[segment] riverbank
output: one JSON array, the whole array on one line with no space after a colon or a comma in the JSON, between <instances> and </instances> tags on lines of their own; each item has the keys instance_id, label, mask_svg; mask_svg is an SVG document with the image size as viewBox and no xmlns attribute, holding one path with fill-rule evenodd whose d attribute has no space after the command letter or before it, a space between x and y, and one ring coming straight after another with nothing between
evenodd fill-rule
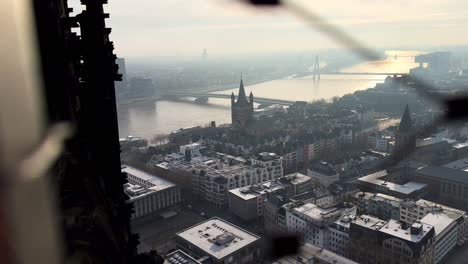
<instances>
[{"instance_id":1,"label":"riverbank","mask_svg":"<svg viewBox=\"0 0 468 264\"><path fill-rule=\"evenodd\" d=\"M175 101L165 100L155 100L161 98L152 98L151 100L146 99L122 100L118 101L119 125L119 130L121 138L130 135L150 138L156 134L166 134L181 128L207 124L214 120L218 125L231 122L230 101L225 99L212 98L205 104L196 104L192 101L182 100ZM269 81L259 81L254 84L247 82L245 89L248 94L252 90L255 97L260 97L296 101L304 101L311 102L323 99L328 101L335 97L339 97L359 91L374 87L376 83L383 82L385 76L340 76L324 75L318 84L311 79L306 78L288 79L282 76L283 79L277 79ZM225 94L238 93L238 84L233 90L205 89L213 92Z\"/></svg>"},{"instance_id":2,"label":"riverbank","mask_svg":"<svg viewBox=\"0 0 468 264\"><path fill-rule=\"evenodd\" d=\"M145 103L152 101L156 101L164 99L160 96L156 96L149 98L145 97L139 98L135 98L127 99L129 98L124 98L117 100L117 106L125 106L130 104ZM213 87L211 88L187 90L186 92L205 93L212 93L229 90L239 88L239 84L235 85L234 84L227 87ZM245 85L255 85L259 84L276 80L280 80L292 75L289 74L289 75L277 78L273 78L273 79L270 78L253 82L244 82ZM190 102L186 100L181 100L179 101L183 101Z\"/></svg>"}]
</instances>

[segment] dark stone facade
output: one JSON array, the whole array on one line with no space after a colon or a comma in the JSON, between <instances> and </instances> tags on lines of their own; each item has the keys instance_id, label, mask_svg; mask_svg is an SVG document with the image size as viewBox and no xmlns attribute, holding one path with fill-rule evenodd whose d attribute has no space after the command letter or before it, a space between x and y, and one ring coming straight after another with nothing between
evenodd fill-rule
<instances>
[{"instance_id":1,"label":"dark stone facade","mask_svg":"<svg viewBox=\"0 0 468 264\"><path fill-rule=\"evenodd\" d=\"M253 102L253 95L254 94L250 93L249 100L247 100L243 83L243 81L241 78L240 85L239 94L236 102L235 97L233 92L231 98L231 105L232 123L232 127L237 130L244 130L249 127L252 123L254 118L253 111L254 107Z\"/></svg>"}]
</instances>

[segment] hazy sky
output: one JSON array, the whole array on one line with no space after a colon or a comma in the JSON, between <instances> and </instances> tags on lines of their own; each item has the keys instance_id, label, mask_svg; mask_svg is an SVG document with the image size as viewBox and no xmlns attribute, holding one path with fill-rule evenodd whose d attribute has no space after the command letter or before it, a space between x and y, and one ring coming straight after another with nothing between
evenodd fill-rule
<instances>
[{"instance_id":1,"label":"hazy sky","mask_svg":"<svg viewBox=\"0 0 468 264\"><path fill-rule=\"evenodd\" d=\"M281 8L267 11L252 9L236 3L232 0L110 0L106 10L112 15L107 24L113 28L111 38L115 43L117 55L125 57L136 56L170 56L179 55L200 56L204 47L211 56L230 54L268 52L299 51L338 47L335 43L305 24L292 14ZM370 46L383 47L450 45L468 44L468 1L460 0L335 0L323 1L305 0L309 8L349 32Z\"/></svg>"}]
</instances>

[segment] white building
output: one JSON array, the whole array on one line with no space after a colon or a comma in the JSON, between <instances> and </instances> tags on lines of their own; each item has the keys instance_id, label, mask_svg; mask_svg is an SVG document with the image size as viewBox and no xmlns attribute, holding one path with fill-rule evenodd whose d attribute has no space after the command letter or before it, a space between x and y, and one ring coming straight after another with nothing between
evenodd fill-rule
<instances>
[{"instance_id":1,"label":"white building","mask_svg":"<svg viewBox=\"0 0 468 264\"><path fill-rule=\"evenodd\" d=\"M201 165L195 166L190 169L192 173L192 184L194 193L215 204L219 207L228 205L228 191L233 189L266 182L274 180L283 176L283 170L280 157L272 153L261 153L260 155L250 160L250 165L241 164L230 166L222 164L218 166L212 167Z\"/></svg>"},{"instance_id":2,"label":"white building","mask_svg":"<svg viewBox=\"0 0 468 264\"><path fill-rule=\"evenodd\" d=\"M451 218L446 214L437 212L435 213L430 213L428 214L420 220L421 223L433 226L435 230L436 237L435 246L435 263L439 263L457 244L459 228L460 228L456 220Z\"/></svg>"},{"instance_id":3,"label":"white building","mask_svg":"<svg viewBox=\"0 0 468 264\"><path fill-rule=\"evenodd\" d=\"M357 111L358 115L358 120L365 124L366 124L370 123L374 121L375 112L374 109L361 109Z\"/></svg>"},{"instance_id":4,"label":"white building","mask_svg":"<svg viewBox=\"0 0 468 264\"><path fill-rule=\"evenodd\" d=\"M354 138L353 130L348 128L349 129L343 129L340 131L339 142L341 144L343 144L348 145L353 144Z\"/></svg>"},{"instance_id":5,"label":"white building","mask_svg":"<svg viewBox=\"0 0 468 264\"><path fill-rule=\"evenodd\" d=\"M362 192L358 192L350 196L353 202L357 207L359 212L362 213L369 214L384 220L395 219L400 219L400 207L403 200L392 196L379 193Z\"/></svg>"},{"instance_id":6,"label":"white building","mask_svg":"<svg viewBox=\"0 0 468 264\"><path fill-rule=\"evenodd\" d=\"M328 231L329 229L328 250L333 252L345 257L349 257L349 234L350 224L354 217L353 215L348 215L346 214L329 226Z\"/></svg>"},{"instance_id":7,"label":"white building","mask_svg":"<svg viewBox=\"0 0 468 264\"><path fill-rule=\"evenodd\" d=\"M280 190L285 190L286 186L276 181L270 181L263 183L229 190L228 196L229 198L229 206L231 211L236 215L246 221L254 220L262 216L263 216L263 202L267 199L268 195L276 192Z\"/></svg>"},{"instance_id":8,"label":"white building","mask_svg":"<svg viewBox=\"0 0 468 264\"><path fill-rule=\"evenodd\" d=\"M260 256L260 249L259 245L260 237L228 222L220 218L215 217L181 231L176 234L176 242L177 248L187 253L191 256L199 260L204 259L203 263L211 263L215 264L228 263L253 263L258 260Z\"/></svg>"},{"instance_id":9,"label":"white building","mask_svg":"<svg viewBox=\"0 0 468 264\"><path fill-rule=\"evenodd\" d=\"M288 194L293 195L297 195L312 190L312 186L313 187L311 178L309 176L299 173L293 173L284 176L278 179L278 181L282 183L289 186L290 193Z\"/></svg>"},{"instance_id":10,"label":"white building","mask_svg":"<svg viewBox=\"0 0 468 264\"><path fill-rule=\"evenodd\" d=\"M468 238L468 217L466 212L458 209L453 208L440 204L435 203L424 199L420 199L416 201L409 200L402 202L400 209L400 220L409 224L419 221L423 218L430 213L444 214L448 216L448 217L457 221L461 227L459 231L459 236L458 245L462 245Z\"/></svg>"},{"instance_id":11,"label":"white building","mask_svg":"<svg viewBox=\"0 0 468 264\"><path fill-rule=\"evenodd\" d=\"M277 113L281 113L285 111L283 106L282 105L274 104L264 108L256 109L254 111L254 117L257 118L264 116L268 116L270 117Z\"/></svg>"},{"instance_id":12,"label":"white building","mask_svg":"<svg viewBox=\"0 0 468 264\"><path fill-rule=\"evenodd\" d=\"M453 208L422 199L415 201L407 201L403 202L400 208L400 221L410 224L417 222L425 223L434 226L436 234L435 254L437 263L457 245L461 245L465 243L468 238L468 218L466 212Z\"/></svg>"},{"instance_id":13,"label":"white building","mask_svg":"<svg viewBox=\"0 0 468 264\"><path fill-rule=\"evenodd\" d=\"M128 182L124 186L124 191L131 198L127 201L133 204L134 208L134 213L132 214L132 218L137 218L164 211L178 210L178 207L181 201L180 190L175 184L145 172L129 166L125 166L122 170L122 172L126 173Z\"/></svg>"},{"instance_id":14,"label":"white building","mask_svg":"<svg viewBox=\"0 0 468 264\"><path fill-rule=\"evenodd\" d=\"M369 147L372 149L383 152L389 152L390 149L389 144L392 140L391 136L381 131L377 131L368 135L368 139Z\"/></svg>"},{"instance_id":15,"label":"white building","mask_svg":"<svg viewBox=\"0 0 468 264\"><path fill-rule=\"evenodd\" d=\"M259 183L279 178L283 176L282 158L274 153L263 152L259 154L254 158L250 159L251 165L249 174L255 178L257 182L255 183Z\"/></svg>"},{"instance_id":16,"label":"white building","mask_svg":"<svg viewBox=\"0 0 468 264\"><path fill-rule=\"evenodd\" d=\"M292 169L296 166L298 161L297 160L297 151L293 151L293 152L288 153L284 155L283 154L282 161L282 167L284 167L286 169Z\"/></svg>"},{"instance_id":17,"label":"white building","mask_svg":"<svg viewBox=\"0 0 468 264\"><path fill-rule=\"evenodd\" d=\"M350 207L340 206L329 208L321 208L314 204L310 203L297 206L294 204L289 204L285 205L286 211L286 222L287 230L292 233L296 233L301 236L303 241L307 242L320 247L328 248L328 226L336 221L344 214L356 214L356 207Z\"/></svg>"},{"instance_id":18,"label":"white building","mask_svg":"<svg viewBox=\"0 0 468 264\"><path fill-rule=\"evenodd\" d=\"M421 223L414 223L408 227L403 226L401 222L392 219L386 221L367 215L356 216L350 224L349 233L349 254L350 258L357 262L370 264L377 263L415 263L419 264L434 263L435 233L433 226Z\"/></svg>"},{"instance_id":19,"label":"white building","mask_svg":"<svg viewBox=\"0 0 468 264\"><path fill-rule=\"evenodd\" d=\"M408 198L417 197L423 194L427 189L428 185L425 183L411 181L403 184L387 181L386 178L389 174L387 170L383 170L358 178L357 182L359 185L359 189L367 191L374 192L382 193L400 198Z\"/></svg>"},{"instance_id":20,"label":"white building","mask_svg":"<svg viewBox=\"0 0 468 264\"><path fill-rule=\"evenodd\" d=\"M325 188L314 188L316 189L311 189L310 191L297 195L294 196L290 198L291 201L307 203L312 203L322 208L326 208L331 207L335 204L333 195Z\"/></svg>"},{"instance_id":21,"label":"white building","mask_svg":"<svg viewBox=\"0 0 468 264\"><path fill-rule=\"evenodd\" d=\"M166 154L165 161L168 162L179 162L184 161L184 158L185 156L179 153L172 153L167 155Z\"/></svg>"},{"instance_id":22,"label":"white building","mask_svg":"<svg viewBox=\"0 0 468 264\"><path fill-rule=\"evenodd\" d=\"M202 145L198 143L190 143L192 144L183 145L179 147L179 150L180 154L185 156L186 161L190 161L193 158L202 156L201 155L200 150L202 147Z\"/></svg>"},{"instance_id":23,"label":"white building","mask_svg":"<svg viewBox=\"0 0 468 264\"><path fill-rule=\"evenodd\" d=\"M312 178L313 181L318 185L327 187L331 185L332 184L339 182L339 174L333 169L332 165L326 162L320 161L321 162L317 162L313 163L307 171L307 175Z\"/></svg>"},{"instance_id":24,"label":"white building","mask_svg":"<svg viewBox=\"0 0 468 264\"><path fill-rule=\"evenodd\" d=\"M375 150L385 152L389 151L388 150L388 145L389 139L385 137L381 137L383 138L377 138L375 144Z\"/></svg>"},{"instance_id":25,"label":"white building","mask_svg":"<svg viewBox=\"0 0 468 264\"><path fill-rule=\"evenodd\" d=\"M214 204L219 207L227 205L228 201L227 192L231 189L242 187L253 184L253 177L247 175L246 167L242 165L229 166L211 167L199 165L191 168L192 176L193 193Z\"/></svg>"}]
</instances>

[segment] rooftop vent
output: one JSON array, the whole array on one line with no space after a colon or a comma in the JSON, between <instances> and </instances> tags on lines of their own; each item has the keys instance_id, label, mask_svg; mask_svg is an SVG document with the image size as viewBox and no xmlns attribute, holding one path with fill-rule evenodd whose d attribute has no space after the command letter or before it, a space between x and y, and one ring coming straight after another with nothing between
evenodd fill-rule
<instances>
[{"instance_id":1,"label":"rooftop vent","mask_svg":"<svg viewBox=\"0 0 468 264\"><path fill-rule=\"evenodd\" d=\"M423 227L423 225L419 223L413 223L410 228L410 231L412 235L416 235L421 234Z\"/></svg>"},{"instance_id":2,"label":"rooftop vent","mask_svg":"<svg viewBox=\"0 0 468 264\"><path fill-rule=\"evenodd\" d=\"M225 234L218 235L215 239L215 243L220 246L225 245L223 246L228 246L230 242L232 242L234 240L235 236L231 233L223 233Z\"/></svg>"}]
</instances>

